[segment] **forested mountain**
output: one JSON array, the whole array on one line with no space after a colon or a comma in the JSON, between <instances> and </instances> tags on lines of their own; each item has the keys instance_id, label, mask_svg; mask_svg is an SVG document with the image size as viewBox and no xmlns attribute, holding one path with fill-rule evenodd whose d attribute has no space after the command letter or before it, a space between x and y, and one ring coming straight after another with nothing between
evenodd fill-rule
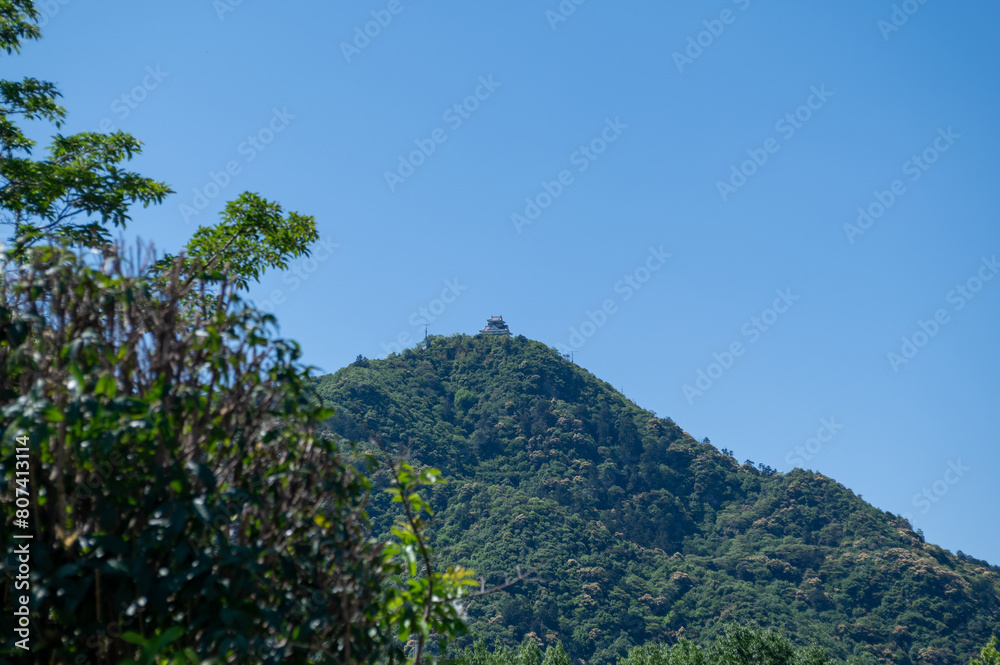
<instances>
[{"instance_id":1,"label":"forested mountain","mask_svg":"<svg viewBox=\"0 0 1000 665\"><path fill-rule=\"evenodd\" d=\"M380 360L363 360L317 380L319 392L337 414L327 423L338 435L362 442L377 434L384 446L416 463L438 467L449 481L434 492L433 542L441 561L469 565L494 585L520 566L537 568L539 579L469 602L472 635L515 645L527 635L545 645L560 641L574 662L612 663L630 647L654 641L705 640L719 636L727 623L751 622L781 630L799 644L819 644L835 657L918 665L965 664L1000 626L1000 568L925 542L904 519L875 508L831 478L801 468L785 474L739 461L709 444L696 441L669 418L658 418L543 344L522 338L461 335L429 338L428 345ZM385 530L392 520L389 500L377 492L371 510L377 530Z\"/></svg>"}]
</instances>

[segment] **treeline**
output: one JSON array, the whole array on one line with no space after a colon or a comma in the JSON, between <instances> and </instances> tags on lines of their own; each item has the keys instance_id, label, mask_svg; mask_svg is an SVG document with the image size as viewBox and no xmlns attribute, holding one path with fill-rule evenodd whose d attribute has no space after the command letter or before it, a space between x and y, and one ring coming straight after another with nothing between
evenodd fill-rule
<instances>
[{"instance_id":1,"label":"treeline","mask_svg":"<svg viewBox=\"0 0 1000 665\"><path fill-rule=\"evenodd\" d=\"M648 644L631 649L627 655L618 659L617 665L835 665L846 662L832 658L825 650L817 646L798 646L781 634L753 625L730 624L720 638L703 646L682 638L675 644ZM560 643L547 646L543 651L536 636L532 634L516 647L497 644L491 649L482 638L456 656L453 665L573 665ZM995 636L980 652L980 657L971 661L972 665L1000 665L1000 654L997 650L998 641ZM851 665L862 662L855 657L845 661Z\"/></svg>"}]
</instances>

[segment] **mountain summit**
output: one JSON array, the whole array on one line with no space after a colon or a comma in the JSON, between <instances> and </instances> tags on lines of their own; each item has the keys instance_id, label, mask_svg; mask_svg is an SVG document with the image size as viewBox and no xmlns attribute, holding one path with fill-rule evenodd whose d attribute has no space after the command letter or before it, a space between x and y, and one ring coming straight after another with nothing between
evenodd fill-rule
<instances>
[{"instance_id":1,"label":"mountain summit","mask_svg":"<svg viewBox=\"0 0 1000 665\"><path fill-rule=\"evenodd\" d=\"M765 465L741 464L728 453L694 439L671 420L641 409L607 384L539 342L502 335L430 337L426 346L377 360L362 360L317 380L319 392L336 413L329 425L338 436L366 442L372 434L418 463L439 467L450 481L435 492L433 542L442 561L466 564L495 584L519 566L538 568L541 580L473 601L468 608L473 635L515 643L528 634L545 643L561 641L575 662L612 663L631 646L651 641L699 640L719 635L725 623L750 621L782 630L799 643L818 643L837 657L912 665L963 665L1000 625L1000 568L926 542L904 519L871 506L847 488L821 474L799 469L783 474ZM376 496L372 510L377 530L387 527L391 507Z\"/></svg>"}]
</instances>

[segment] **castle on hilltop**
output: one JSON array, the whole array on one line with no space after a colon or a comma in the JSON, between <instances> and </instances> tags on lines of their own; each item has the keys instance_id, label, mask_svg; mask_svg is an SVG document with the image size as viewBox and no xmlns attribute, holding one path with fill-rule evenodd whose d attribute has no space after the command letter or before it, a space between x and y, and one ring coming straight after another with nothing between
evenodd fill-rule
<instances>
[{"instance_id":1,"label":"castle on hilltop","mask_svg":"<svg viewBox=\"0 0 1000 665\"><path fill-rule=\"evenodd\" d=\"M492 316L488 319L485 327L481 330L479 334L494 335L501 335L512 336L508 326L504 321L501 314L501 316Z\"/></svg>"}]
</instances>

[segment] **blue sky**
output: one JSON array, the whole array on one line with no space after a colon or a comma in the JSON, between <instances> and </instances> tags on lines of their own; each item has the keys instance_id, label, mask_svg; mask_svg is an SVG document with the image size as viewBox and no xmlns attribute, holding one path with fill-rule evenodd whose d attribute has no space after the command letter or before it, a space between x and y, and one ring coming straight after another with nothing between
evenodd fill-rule
<instances>
[{"instance_id":1,"label":"blue sky","mask_svg":"<svg viewBox=\"0 0 1000 665\"><path fill-rule=\"evenodd\" d=\"M503 314L514 332L574 353L576 362L696 436L783 471L801 465L833 477L882 509L908 514L930 541L1000 564L994 477L1000 464L997 427L1000 302L998 208L998 7L984 3L907 2L767 3L756 0L668 3L557 2L471 3L402 0L353 3L285 2L94 3L42 1L44 39L3 60L3 77L35 76L58 83L70 115L64 133L122 128L145 142L134 168L170 184L178 192L159 208L136 211L129 232L173 251L242 191L252 190L317 220L325 245L285 274L269 273L250 295L279 316L283 335L302 342L309 362L331 372L362 354L374 358L421 338L425 320L432 334L474 333L491 314Z\"/></svg>"}]
</instances>

